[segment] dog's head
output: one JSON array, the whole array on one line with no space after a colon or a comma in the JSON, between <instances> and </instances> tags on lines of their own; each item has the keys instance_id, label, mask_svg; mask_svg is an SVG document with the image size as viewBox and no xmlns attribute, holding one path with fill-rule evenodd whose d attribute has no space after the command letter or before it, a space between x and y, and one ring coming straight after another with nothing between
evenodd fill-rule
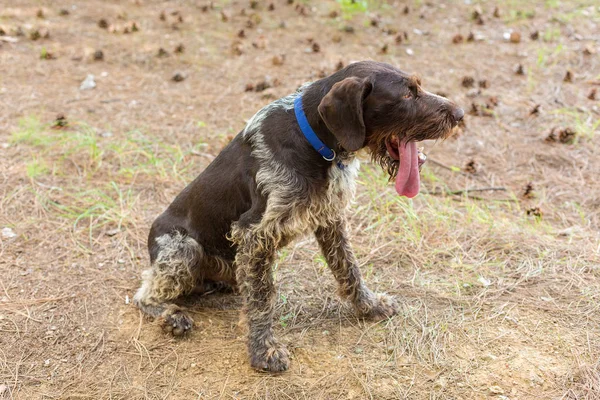
<instances>
[{"instance_id":1,"label":"dog's head","mask_svg":"<svg viewBox=\"0 0 600 400\"><path fill-rule=\"evenodd\" d=\"M353 152L367 146L373 158L387 170L391 178L396 178L396 190L401 196L414 197L418 192L420 183L418 172L420 164L416 142L424 140L434 140L449 137L454 127L463 119L464 111L454 103L443 97L424 91L419 78L405 73L387 64L372 62L359 62L351 65L331 76L336 82L322 99L318 107L319 115L345 151Z\"/></svg>"}]
</instances>

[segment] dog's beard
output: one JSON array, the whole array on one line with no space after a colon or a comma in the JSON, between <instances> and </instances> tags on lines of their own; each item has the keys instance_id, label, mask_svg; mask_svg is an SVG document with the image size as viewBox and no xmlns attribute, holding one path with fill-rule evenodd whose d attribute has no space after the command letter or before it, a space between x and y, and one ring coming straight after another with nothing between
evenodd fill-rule
<instances>
[{"instance_id":1,"label":"dog's beard","mask_svg":"<svg viewBox=\"0 0 600 400\"><path fill-rule=\"evenodd\" d=\"M389 180L392 181L395 179L398 172L399 166L399 160L394 159L389 155L386 144L384 140L383 140L368 145L372 161L380 165L383 170L389 174Z\"/></svg>"},{"instance_id":2,"label":"dog's beard","mask_svg":"<svg viewBox=\"0 0 600 400\"><path fill-rule=\"evenodd\" d=\"M433 123L414 126L408 129L370 135L367 145L371 156L372 161L380 165L382 169L389 174L389 180L393 181L397 176L400 164L399 160L392 158L389 153L386 143L390 141L394 141L401 137L403 141L419 142L425 140L444 140L451 136L454 131L454 125L450 116L444 116Z\"/></svg>"}]
</instances>

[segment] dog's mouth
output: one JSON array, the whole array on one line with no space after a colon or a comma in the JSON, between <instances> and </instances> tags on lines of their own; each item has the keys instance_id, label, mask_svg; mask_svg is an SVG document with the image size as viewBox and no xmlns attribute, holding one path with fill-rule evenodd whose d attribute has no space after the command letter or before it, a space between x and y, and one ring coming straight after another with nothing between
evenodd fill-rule
<instances>
[{"instance_id":1,"label":"dog's mouth","mask_svg":"<svg viewBox=\"0 0 600 400\"><path fill-rule=\"evenodd\" d=\"M409 198L413 198L419 193L420 187L420 177L419 172L422 165L426 160L426 156L418 149L415 141L402 140L395 136L386 141L386 145L389 156L394 160L398 161L398 170L396 175L395 188L398 194Z\"/></svg>"}]
</instances>

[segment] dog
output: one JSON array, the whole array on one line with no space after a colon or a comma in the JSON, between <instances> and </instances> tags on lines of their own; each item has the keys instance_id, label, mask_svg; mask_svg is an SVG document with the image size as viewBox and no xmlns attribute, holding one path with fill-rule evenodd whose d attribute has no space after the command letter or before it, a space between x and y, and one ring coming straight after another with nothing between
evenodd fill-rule
<instances>
[{"instance_id":1,"label":"dog","mask_svg":"<svg viewBox=\"0 0 600 400\"><path fill-rule=\"evenodd\" d=\"M275 101L258 111L241 131L196 179L189 184L154 222L149 233L148 243L151 265L142 275L142 283L133 300L144 313L161 319L169 332L178 337L193 328L193 320L175 302L178 298L219 285L237 288L243 299L241 321L247 328L247 345L251 367L262 371L279 372L289 369L289 355L284 345L273 336L273 317L275 294L272 267L277 251L301 235L312 232L338 284L340 296L350 301L360 316L376 320L388 318L397 313L397 303L391 296L371 291L363 280L349 240L346 209L354 193L359 164L355 153L363 148L388 172L399 195L415 197L420 187L419 169L421 163L415 142L447 138L463 117L465 112L449 99L424 91L420 79L385 63L364 61L351 64L326 78L301 86L295 93Z\"/></svg>"}]
</instances>

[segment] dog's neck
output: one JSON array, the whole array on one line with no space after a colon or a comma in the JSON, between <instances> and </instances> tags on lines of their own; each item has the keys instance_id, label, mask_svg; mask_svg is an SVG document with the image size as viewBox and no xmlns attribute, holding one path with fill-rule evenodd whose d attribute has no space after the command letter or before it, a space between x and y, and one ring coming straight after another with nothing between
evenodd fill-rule
<instances>
[{"instance_id":1,"label":"dog's neck","mask_svg":"<svg viewBox=\"0 0 600 400\"><path fill-rule=\"evenodd\" d=\"M318 112L318 107L324 95L328 92L335 82L325 82L321 80L313 83L301 94L304 106L304 111L308 122L319 139L337 154L340 155L347 152L340 144L337 139L328 128Z\"/></svg>"}]
</instances>

